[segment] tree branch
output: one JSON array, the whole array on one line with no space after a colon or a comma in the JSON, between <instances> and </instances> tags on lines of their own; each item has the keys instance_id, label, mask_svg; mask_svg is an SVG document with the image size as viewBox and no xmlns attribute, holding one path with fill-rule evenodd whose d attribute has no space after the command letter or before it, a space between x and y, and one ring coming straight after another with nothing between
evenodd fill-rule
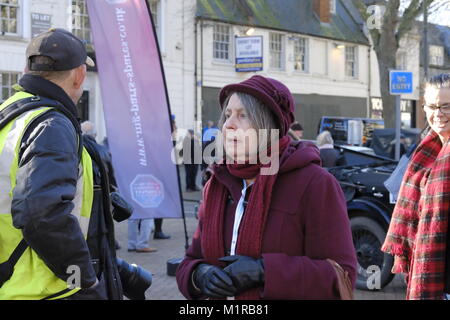
<instances>
[{"instance_id":1,"label":"tree branch","mask_svg":"<svg viewBox=\"0 0 450 320\"><path fill-rule=\"evenodd\" d=\"M406 33L410 31L416 18L423 13L424 5L428 7L437 0L412 0L410 4L404 13L400 21L399 27L396 36L397 44Z\"/></svg>"}]
</instances>

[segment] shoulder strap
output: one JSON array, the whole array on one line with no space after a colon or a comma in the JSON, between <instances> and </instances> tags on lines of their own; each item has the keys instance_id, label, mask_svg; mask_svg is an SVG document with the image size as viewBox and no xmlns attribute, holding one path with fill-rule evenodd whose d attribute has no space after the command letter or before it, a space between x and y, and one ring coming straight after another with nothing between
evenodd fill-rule
<instances>
[{"instance_id":1,"label":"shoulder strap","mask_svg":"<svg viewBox=\"0 0 450 320\"><path fill-rule=\"evenodd\" d=\"M4 128L10 121L24 113L37 108L44 107L51 107L55 109L63 114L70 120L74 127L76 131L78 138L78 152L79 158L81 161L82 151L83 145L80 125L77 118L73 114L68 111L66 107L59 102L55 100L43 97L38 96L30 97L18 100L0 111L0 130Z\"/></svg>"},{"instance_id":2,"label":"shoulder strap","mask_svg":"<svg viewBox=\"0 0 450 320\"><path fill-rule=\"evenodd\" d=\"M327 259L327 260L333 267L336 273L337 277L337 284L339 292L340 298L340 300L353 300L354 298L353 290L353 286L349 276L348 272L343 269L337 262L331 259Z\"/></svg>"},{"instance_id":3,"label":"shoulder strap","mask_svg":"<svg viewBox=\"0 0 450 320\"><path fill-rule=\"evenodd\" d=\"M66 109L62 104L55 100L37 96L21 99L9 105L0 111L0 131L12 120L24 113L40 107L51 107L64 114L72 123L76 131L78 138L78 153L79 159L81 162L83 144L80 126L75 116ZM22 239L11 255L8 260L0 264L0 287L7 281L10 279L14 271L14 267L29 245Z\"/></svg>"},{"instance_id":4,"label":"shoulder strap","mask_svg":"<svg viewBox=\"0 0 450 320\"><path fill-rule=\"evenodd\" d=\"M102 198L103 206L105 214L105 221L107 225L108 229L112 231L111 234L114 234L114 224L112 220L111 212L110 185L108 175L106 170L105 165L96 147L93 142L86 138L83 142L85 147L91 158L95 162L99 169L100 173L101 182ZM114 240L109 239L111 243L110 244L113 248L115 245Z\"/></svg>"},{"instance_id":5,"label":"shoulder strap","mask_svg":"<svg viewBox=\"0 0 450 320\"><path fill-rule=\"evenodd\" d=\"M4 283L10 279L14 271L14 267L17 262L23 254L27 248L29 246L28 245L24 239L22 239L11 255L8 260L0 264L0 288Z\"/></svg>"}]
</instances>

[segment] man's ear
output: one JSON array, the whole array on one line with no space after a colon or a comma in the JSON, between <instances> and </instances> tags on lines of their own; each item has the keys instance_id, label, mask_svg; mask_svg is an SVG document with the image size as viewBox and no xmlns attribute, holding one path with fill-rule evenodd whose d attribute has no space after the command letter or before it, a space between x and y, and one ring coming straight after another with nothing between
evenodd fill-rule
<instances>
[{"instance_id":1,"label":"man's ear","mask_svg":"<svg viewBox=\"0 0 450 320\"><path fill-rule=\"evenodd\" d=\"M73 79L73 85L75 89L79 89L83 84L86 77L87 72L85 63L79 66L80 67L75 68L75 75Z\"/></svg>"}]
</instances>

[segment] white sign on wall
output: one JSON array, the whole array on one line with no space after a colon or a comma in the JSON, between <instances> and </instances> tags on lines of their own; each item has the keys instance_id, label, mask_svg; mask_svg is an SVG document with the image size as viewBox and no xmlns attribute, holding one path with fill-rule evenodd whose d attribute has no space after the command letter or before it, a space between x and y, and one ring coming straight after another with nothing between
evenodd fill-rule
<instances>
[{"instance_id":1,"label":"white sign on wall","mask_svg":"<svg viewBox=\"0 0 450 320\"><path fill-rule=\"evenodd\" d=\"M236 72L242 72L259 71L263 70L263 36L247 36L243 37L235 37L236 59Z\"/></svg>"},{"instance_id":2,"label":"white sign on wall","mask_svg":"<svg viewBox=\"0 0 450 320\"><path fill-rule=\"evenodd\" d=\"M31 13L31 36L34 37L43 32L44 32L48 31L51 27L51 23L52 15L39 13Z\"/></svg>"}]
</instances>

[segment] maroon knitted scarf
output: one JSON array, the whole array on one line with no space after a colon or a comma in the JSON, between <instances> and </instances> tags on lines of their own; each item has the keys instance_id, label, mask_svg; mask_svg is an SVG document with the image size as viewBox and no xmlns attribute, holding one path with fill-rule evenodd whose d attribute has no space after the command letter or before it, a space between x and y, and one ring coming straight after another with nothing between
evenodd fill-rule
<instances>
[{"instance_id":1,"label":"maroon knitted scarf","mask_svg":"<svg viewBox=\"0 0 450 320\"><path fill-rule=\"evenodd\" d=\"M229 173L239 178L246 179L256 177L241 225L236 250L236 254L248 256L261 259L262 239L268 211L271 199L273 186L277 178L277 174L271 175L263 175L259 174L261 168L270 166L270 164L265 165L257 164L252 165L248 164L244 165L227 165ZM208 263L224 267L217 259L225 256L224 239L223 231L224 227L224 218L226 206L226 201L229 193L226 187L213 175L205 187L204 195L205 207L203 220L201 242L203 257ZM260 298L259 289L251 289L237 296L236 299L255 300ZM284 136L279 143L279 152L278 156L282 155L284 151L292 140L288 136Z\"/></svg>"},{"instance_id":2,"label":"maroon knitted scarf","mask_svg":"<svg viewBox=\"0 0 450 320\"><path fill-rule=\"evenodd\" d=\"M442 144L437 134L431 130L418 147L411 160L405 173L397 202L394 210L386 239L382 250L395 256L393 273L406 273L408 282L406 299L436 299L441 300L443 296L446 246L446 236L448 228L448 214L450 207L450 143Z\"/></svg>"}]
</instances>

